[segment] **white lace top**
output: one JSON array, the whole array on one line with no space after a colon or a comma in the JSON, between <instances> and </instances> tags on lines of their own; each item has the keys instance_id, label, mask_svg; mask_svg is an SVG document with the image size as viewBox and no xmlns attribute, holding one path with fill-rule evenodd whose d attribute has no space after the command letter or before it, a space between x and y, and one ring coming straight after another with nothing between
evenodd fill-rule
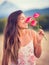
<instances>
[{"instance_id":1,"label":"white lace top","mask_svg":"<svg viewBox=\"0 0 49 65\"><path fill-rule=\"evenodd\" d=\"M18 54L18 65L35 65L36 64L35 60L34 51L33 41L32 40L25 46L20 48ZM11 63L11 65L15 65L17 64Z\"/></svg>"}]
</instances>

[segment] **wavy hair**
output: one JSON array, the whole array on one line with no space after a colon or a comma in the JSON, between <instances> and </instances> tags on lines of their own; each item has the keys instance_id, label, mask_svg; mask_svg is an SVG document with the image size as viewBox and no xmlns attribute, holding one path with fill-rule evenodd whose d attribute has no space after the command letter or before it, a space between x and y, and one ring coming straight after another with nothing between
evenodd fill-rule
<instances>
[{"instance_id":1,"label":"wavy hair","mask_svg":"<svg viewBox=\"0 0 49 65\"><path fill-rule=\"evenodd\" d=\"M10 14L8 18L7 24L4 31L4 41L3 54L2 65L8 65L9 59L9 57L11 57L11 61L14 61L17 65L18 63L18 53L20 41L18 36L19 34L18 27L17 23L18 25L18 20L17 22L18 16L22 13L23 13L21 10L17 10L19 11L16 11Z\"/></svg>"}]
</instances>

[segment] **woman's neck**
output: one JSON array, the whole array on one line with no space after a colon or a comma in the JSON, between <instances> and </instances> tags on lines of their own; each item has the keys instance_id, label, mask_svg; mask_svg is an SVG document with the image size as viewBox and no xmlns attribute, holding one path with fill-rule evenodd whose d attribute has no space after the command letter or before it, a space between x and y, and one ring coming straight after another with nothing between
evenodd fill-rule
<instances>
[{"instance_id":1,"label":"woman's neck","mask_svg":"<svg viewBox=\"0 0 49 65\"><path fill-rule=\"evenodd\" d=\"M23 35L26 34L26 29L29 29L27 28L19 28L20 37L21 36Z\"/></svg>"}]
</instances>

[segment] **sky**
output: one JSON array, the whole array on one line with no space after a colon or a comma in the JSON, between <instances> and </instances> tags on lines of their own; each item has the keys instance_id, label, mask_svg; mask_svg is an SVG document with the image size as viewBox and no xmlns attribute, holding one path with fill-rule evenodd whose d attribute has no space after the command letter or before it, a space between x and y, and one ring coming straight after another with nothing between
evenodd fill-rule
<instances>
[{"instance_id":1,"label":"sky","mask_svg":"<svg viewBox=\"0 0 49 65\"><path fill-rule=\"evenodd\" d=\"M49 0L0 0L0 4L1 4L5 1L6 1L10 2L19 7L19 8L24 10L29 9L34 9L32 8L36 9L34 8L38 9L39 7L39 9L49 7Z\"/></svg>"}]
</instances>

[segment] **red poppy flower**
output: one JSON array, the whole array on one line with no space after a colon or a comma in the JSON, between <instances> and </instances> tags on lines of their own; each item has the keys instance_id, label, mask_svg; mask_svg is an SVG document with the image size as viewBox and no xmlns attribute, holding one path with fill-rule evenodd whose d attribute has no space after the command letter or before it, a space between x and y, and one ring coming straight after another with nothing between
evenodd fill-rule
<instances>
[{"instance_id":1,"label":"red poppy flower","mask_svg":"<svg viewBox=\"0 0 49 65\"><path fill-rule=\"evenodd\" d=\"M32 20L31 24L29 25L34 26L36 26L37 22L38 21Z\"/></svg>"},{"instance_id":2,"label":"red poppy flower","mask_svg":"<svg viewBox=\"0 0 49 65\"><path fill-rule=\"evenodd\" d=\"M35 18L37 18L41 15L39 13L35 13L33 16Z\"/></svg>"},{"instance_id":3,"label":"red poppy flower","mask_svg":"<svg viewBox=\"0 0 49 65\"><path fill-rule=\"evenodd\" d=\"M28 23L30 22L31 18L32 17L28 17L25 22Z\"/></svg>"}]
</instances>

